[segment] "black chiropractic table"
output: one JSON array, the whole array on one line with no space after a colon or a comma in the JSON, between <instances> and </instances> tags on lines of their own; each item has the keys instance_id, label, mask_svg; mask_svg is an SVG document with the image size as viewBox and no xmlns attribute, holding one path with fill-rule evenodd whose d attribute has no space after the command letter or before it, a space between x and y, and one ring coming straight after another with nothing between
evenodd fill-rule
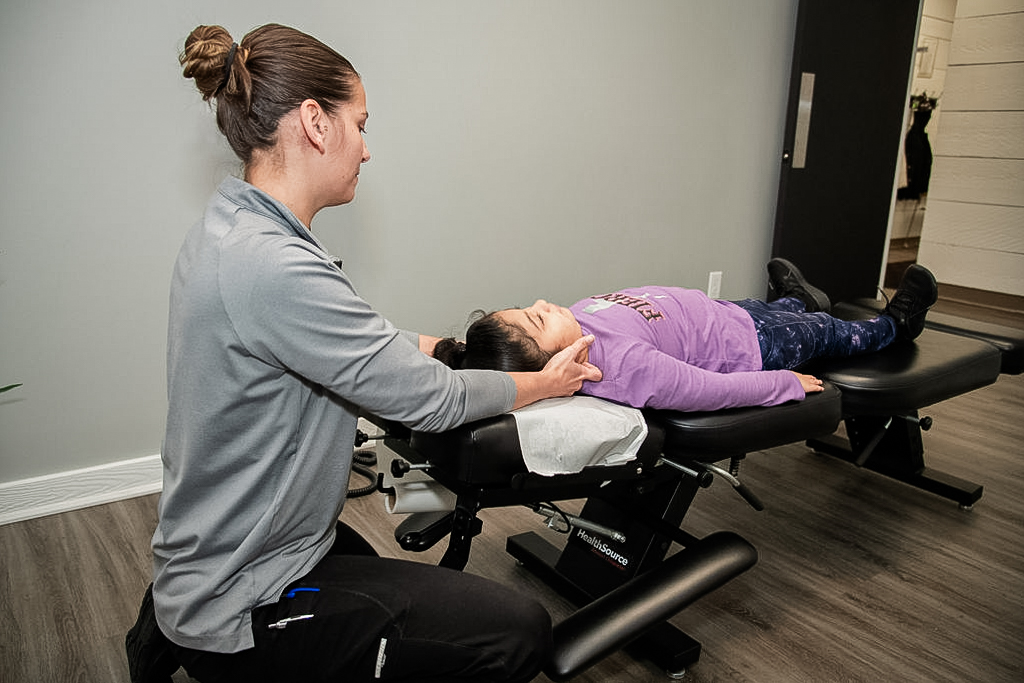
<instances>
[{"instance_id":1,"label":"black chiropractic table","mask_svg":"<svg viewBox=\"0 0 1024 683\"><path fill-rule=\"evenodd\" d=\"M698 659L701 645L667 621L680 610L755 565L758 551L737 533L720 531L699 539L679 527L696 494L717 476L727 480L756 510L764 507L737 477L744 455L801 440L819 451L945 497L968 509L982 496L982 486L926 468L921 433L932 425L918 413L922 408L995 382L1000 373L1019 374L1024 366L1024 332L931 313L924 333L913 343L897 343L884 351L860 357L816 363L805 370L826 379L825 390L802 401L766 408L744 408L705 413L644 411L649 433L634 461L622 465L589 467L578 473L542 476L526 471L515 420L510 414L483 420L440 434L418 433L384 423L386 446L399 456L391 468L397 478L410 468L420 470L457 496L454 510L411 514L396 528L395 537L405 550L422 551L450 536L441 565L462 570L468 560L472 539L482 531L478 510L523 504L571 528L564 549L557 549L532 531L507 538L507 551L580 608L555 627L555 655L544 671L553 680L566 681L619 648L651 661L676 678ZM870 317L878 312L874 301L838 305L832 313L850 319ZM587 499L578 517L563 515L555 501ZM846 437L833 434L844 421ZM672 541L683 549L669 556Z\"/></svg>"}]
</instances>

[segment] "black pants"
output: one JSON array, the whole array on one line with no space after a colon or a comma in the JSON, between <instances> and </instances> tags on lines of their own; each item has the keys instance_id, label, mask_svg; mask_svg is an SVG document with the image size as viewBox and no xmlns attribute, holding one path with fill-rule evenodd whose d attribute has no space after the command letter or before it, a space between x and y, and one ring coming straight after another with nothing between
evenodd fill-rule
<instances>
[{"instance_id":1,"label":"black pants","mask_svg":"<svg viewBox=\"0 0 1024 683\"><path fill-rule=\"evenodd\" d=\"M339 524L337 541L332 551L307 575L290 586L278 602L253 610L254 649L231 654L210 653L171 645L173 656L192 677L204 683L270 681L312 683L316 681L503 681L524 683L535 677L551 655L551 627L549 615L537 602L486 579L426 564L378 557L361 537Z\"/></svg>"}]
</instances>

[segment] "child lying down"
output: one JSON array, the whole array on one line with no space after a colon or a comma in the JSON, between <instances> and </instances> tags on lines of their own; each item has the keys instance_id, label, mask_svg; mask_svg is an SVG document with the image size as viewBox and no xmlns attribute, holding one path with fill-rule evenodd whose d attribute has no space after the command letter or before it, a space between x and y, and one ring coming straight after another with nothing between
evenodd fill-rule
<instances>
[{"instance_id":1,"label":"child lying down","mask_svg":"<svg viewBox=\"0 0 1024 683\"><path fill-rule=\"evenodd\" d=\"M565 308L538 299L531 307L506 309L483 315L470 325L464 343L451 338L440 340L432 355L455 369L474 368L514 371L540 370L551 356L587 334L596 337L581 361L589 361L604 372L601 382L584 382L581 393L633 406L690 411L708 411L732 407L777 405L822 390L821 380L794 370L813 358L842 357L878 351L897 340L912 340L922 332L926 312L937 300L937 283L929 270L916 264L907 269L896 292L878 318L862 321L844 321L829 315L829 297L807 282L797 267L784 259L774 259L768 264L770 301L748 299L734 302L709 299L702 291L651 285L590 297Z\"/></svg>"}]
</instances>

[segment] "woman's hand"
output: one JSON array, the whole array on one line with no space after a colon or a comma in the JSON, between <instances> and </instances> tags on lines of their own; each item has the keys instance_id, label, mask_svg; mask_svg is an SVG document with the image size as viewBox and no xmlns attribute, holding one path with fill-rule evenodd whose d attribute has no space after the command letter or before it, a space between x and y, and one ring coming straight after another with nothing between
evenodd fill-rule
<instances>
[{"instance_id":1,"label":"woman's hand","mask_svg":"<svg viewBox=\"0 0 1024 683\"><path fill-rule=\"evenodd\" d=\"M541 373L549 376L553 380L554 396L570 396L581 388L583 381L601 381L602 373L597 367L585 360L588 356L587 350L594 340L594 335L587 335L577 340L572 344L556 354L548 361Z\"/></svg>"},{"instance_id":2,"label":"woman's hand","mask_svg":"<svg viewBox=\"0 0 1024 683\"><path fill-rule=\"evenodd\" d=\"M541 371L536 373L510 373L516 383L517 393L514 409L519 408L542 399L555 397L570 396L580 389L584 381L601 381L601 371L590 362L577 360L586 357L585 352L594 340L593 335L587 335L579 339L552 357Z\"/></svg>"},{"instance_id":3,"label":"woman's hand","mask_svg":"<svg viewBox=\"0 0 1024 683\"><path fill-rule=\"evenodd\" d=\"M418 344L420 351L428 356L432 356L435 347L441 338L420 334L419 335Z\"/></svg>"},{"instance_id":4,"label":"woman's hand","mask_svg":"<svg viewBox=\"0 0 1024 683\"><path fill-rule=\"evenodd\" d=\"M806 394L813 393L822 392L824 389L822 380L810 375L793 372L793 374L797 376Z\"/></svg>"}]
</instances>

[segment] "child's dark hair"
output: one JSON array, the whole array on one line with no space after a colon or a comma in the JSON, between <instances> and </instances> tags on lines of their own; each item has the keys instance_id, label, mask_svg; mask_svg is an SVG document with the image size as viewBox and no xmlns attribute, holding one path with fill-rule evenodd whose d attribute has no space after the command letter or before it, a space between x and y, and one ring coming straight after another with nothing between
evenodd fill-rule
<instances>
[{"instance_id":1,"label":"child's dark hair","mask_svg":"<svg viewBox=\"0 0 1024 683\"><path fill-rule=\"evenodd\" d=\"M468 328L465 343L449 338L439 340L432 355L454 369L488 369L509 372L540 371L552 356L543 350L521 327L503 320L493 312L486 315L482 310L473 314L478 317Z\"/></svg>"}]
</instances>

